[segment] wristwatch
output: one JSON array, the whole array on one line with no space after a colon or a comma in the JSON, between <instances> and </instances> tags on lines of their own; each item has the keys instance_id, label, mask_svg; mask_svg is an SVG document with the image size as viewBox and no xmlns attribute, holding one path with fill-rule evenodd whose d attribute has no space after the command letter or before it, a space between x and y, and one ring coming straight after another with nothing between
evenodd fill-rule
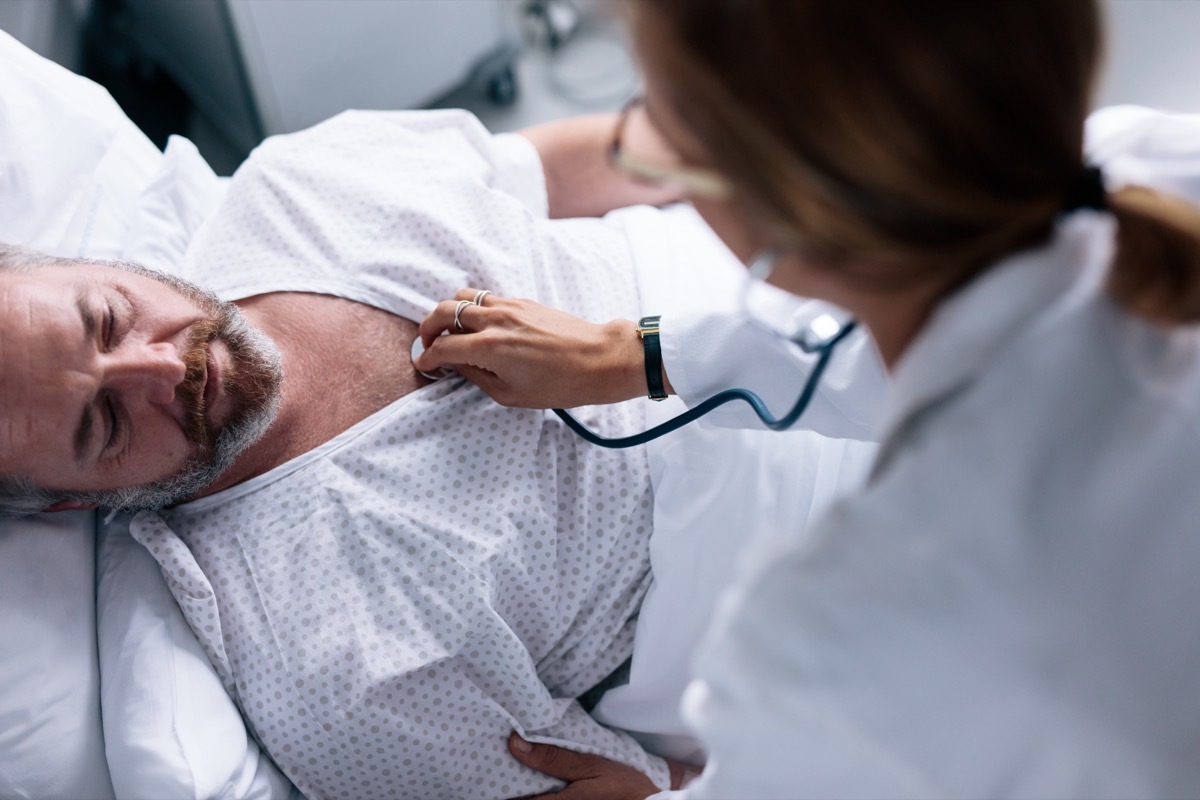
<instances>
[{"instance_id":1,"label":"wristwatch","mask_svg":"<svg viewBox=\"0 0 1200 800\"><path fill-rule=\"evenodd\" d=\"M645 367L649 399L656 401L664 400L668 396L664 388L660 339L659 335L660 329L659 325L660 315L642 317L638 323L636 330L643 342L645 361Z\"/></svg>"}]
</instances>

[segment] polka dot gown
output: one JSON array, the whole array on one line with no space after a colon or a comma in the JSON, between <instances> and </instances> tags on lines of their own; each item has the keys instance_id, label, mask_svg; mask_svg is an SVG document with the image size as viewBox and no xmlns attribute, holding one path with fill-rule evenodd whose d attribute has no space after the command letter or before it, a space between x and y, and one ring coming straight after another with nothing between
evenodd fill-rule
<instances>
[{"instance_id":1,"label":"polka dot gown","mask_svg":"<svg viewBox=\"0 0 1200 800\"><path fill-rule=\"evenodd\" d=\"M194 630L259 741L308 798L504 798L546 791L559 783L521 767L505 749L509 730L625 761L666 785L666 768L626 736L600 727L573 700L629 657L637 610L649 583L648 552L652 505L644 451L611 451L586 445L546 412L501 408L461 378L449 378L404 397L303 456L240 485L160 514L145 512L133 519L132 533L153 553ZM232 300L272 291L313 291L355 299L417 320L461 286L485 287L504 295L531 297L599 321L639 313L633 263L623 235L602 221L547 221L538 156L523 138L490 135L465 112L351 113L301 133L266 141L235 176L226 201L190 251L181 272ZM613 434L643 427L643 405L585 409L586 421Z\"/></svg>"}]
</instances>

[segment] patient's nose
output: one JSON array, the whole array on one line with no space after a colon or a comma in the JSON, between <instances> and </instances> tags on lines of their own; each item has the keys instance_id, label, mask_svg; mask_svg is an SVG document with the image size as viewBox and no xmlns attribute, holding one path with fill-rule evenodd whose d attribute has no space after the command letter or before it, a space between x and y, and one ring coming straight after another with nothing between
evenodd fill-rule
<instances>
[{"instance_id":1,"label":"patient's nose","mask_svg":"<svg viewBox=\"0 0 1200 800\"><path fill-rule=\"evenodd\" d=\"M130 391L145 392L148 401L157 404L168 404L174 401L176 387L185 379L186 367L175 347L166 343L155 343L136 347L120 348L112 354L106 370L106 383Z\"/></svg>"}]
</instances>

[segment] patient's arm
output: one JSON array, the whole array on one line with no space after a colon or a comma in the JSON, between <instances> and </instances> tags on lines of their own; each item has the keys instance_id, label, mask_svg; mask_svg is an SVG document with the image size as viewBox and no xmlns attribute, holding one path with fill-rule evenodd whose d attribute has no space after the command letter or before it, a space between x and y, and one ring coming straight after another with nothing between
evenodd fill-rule
<instances>
[{"instance_id":1,"label":"patient's arm","mask_svg":"<svg viewBox=\"0 0 1200 800\"><path fill-rule=\"evenodd\" d=\"M557 120L518 131L534 144L543 162L550 218L600 216L616 208L640 204L661 205L682 199L677 189L638 183L614 168L609 161L608 152L617 119L616 114L597 114Z\"/></svg>"}]
</instances>

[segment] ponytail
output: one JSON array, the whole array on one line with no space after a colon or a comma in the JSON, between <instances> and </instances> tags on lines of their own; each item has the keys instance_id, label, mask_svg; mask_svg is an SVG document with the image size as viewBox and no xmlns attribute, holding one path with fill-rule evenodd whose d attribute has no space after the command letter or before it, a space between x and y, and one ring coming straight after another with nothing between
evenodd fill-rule
<instances>
[{"instance_id":1,"label":"ponytail","mask_svg":"<svg viewBox=\"0 0 1200 800\"><path fill-rule=\"evenodd\" d=\"M1140 186L1128 186L1110 193L1107 199L1108 208L1117 220L1116 254L1108 282L1108 292L1128 311L1156 323L1171 326L1200 323L1200 209L1183 199Z\"/></svg>"}]
</instances>

